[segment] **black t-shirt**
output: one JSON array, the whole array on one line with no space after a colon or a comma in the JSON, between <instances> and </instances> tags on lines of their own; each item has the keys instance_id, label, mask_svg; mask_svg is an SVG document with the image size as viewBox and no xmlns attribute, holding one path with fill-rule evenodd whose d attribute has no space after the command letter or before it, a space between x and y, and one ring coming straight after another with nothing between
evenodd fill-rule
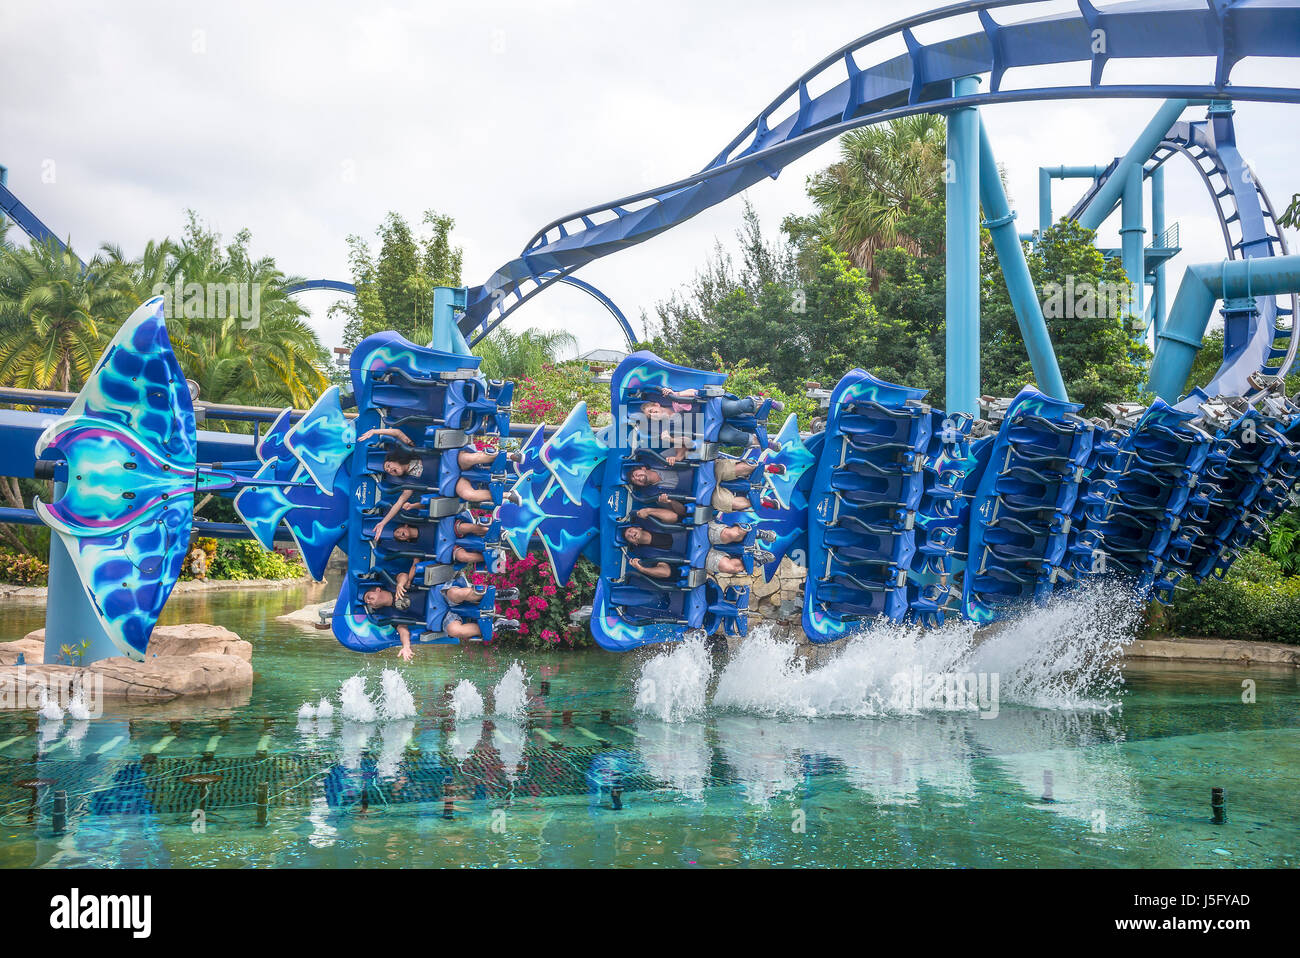
<instances>
[{"instance_id":1,"label":"black t-shirt","mask_svg":"<svg viewBox=\"0 0 1300 958\"><path fill-rule=\"evenodd\" d=\"M673 542L673 537L666 533L648 531L650 536L649 548L661 550L668 550L672 548Z\"/></svg>"}]
</instances>

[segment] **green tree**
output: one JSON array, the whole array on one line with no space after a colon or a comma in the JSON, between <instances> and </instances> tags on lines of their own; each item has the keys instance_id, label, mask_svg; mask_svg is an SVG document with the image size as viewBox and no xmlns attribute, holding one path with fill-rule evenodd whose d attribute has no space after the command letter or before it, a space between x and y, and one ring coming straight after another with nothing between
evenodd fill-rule
<instances>
[{"instance_id":1,"label":"green tree","mask_svg":"<svg viewBox=\"0 0 1300 958\"><path fill-rule=\"evenodd\" d=\"M431 337L431 313L433 289L438 286L461 286L463 250L450 242L455 220L430 210L425 213L422 222L428 232L423 238L417 238L404 218L390 211L376 232L381 242L376 255L366 240L357 234L348 236L349 262L357 292L355 298L334 304L328 314L345 316L344 344L352 348L368 335L392 329L413 342L427 342Z\"/></svg>"},{"instance_id":2,"label":"green tree","mask_svg":"<svg viewBox=\"0 0 1300 958\"><path fill-rule=\"evenodd\" d=\"M25 388L75 391L83 384L115 330L136 304L128 274L108 257L97 256L84 267L74 253L52 240L22 248L9 246L0 257L0 384Z\"/></svg>"},{"instance_id":3,"label":"green tree","mask_svg":"<svg viewBox=\"0 0 1300 958\"><path fill-rule=\"evenodd\" d=\"M919 114L847 132L839 141L840 159L808 179L808 192L818 210L811 230L848 255L853 265L875 278L875 256L881 251L899 246L919 253L919 243L901 225L923 206L942 199L945 188L946 119L935 114ZM809 231L806 220L797 231Z\"/></svg>"},{"instance_id":4,"label":"green tree","mask_svg":"<svg viewBox=\"0 0 1300 958\"><path fill-rule=\"evenodd\" d=\"M226 245L219 234L202 225L192 210L180 243L175 246L175 263L170 270L158 268L149 272L170 275L172 284L184 283L184 316L179 295L173 298L173 316L169 318L169 330L177 357L188 378L199 384L201 399L211 402L273 406L308 407L327 386L327 356L306 319L307 312L288 291L302 279L284 274L270 257L254 258L249 250L251 235L244 229ZM220 288L239 291L240 303L233 296L215 297L205 293ZM204 292L204 302L197 307L192 293ZM256 316L247 315L251 302L257 302Z\"/></svg>"},{"instance_id":5,"label":"green tree","mask_svg":"<svg viewBox=\"0 0 1300 958\"><path fill-rule=\"evenodd\" d=\"M527 329L517 334L503 327L499 327L473 347L473 354L482 358L481 369L488 378L517 380L539 376L544 366L557 364L564 358L561 354L577 351L578 339L568 331Z\"/></svg>"},{"instance_id":6,"label":"green tree","mask_svg":"<svg viewBox=\"0 0 1300 958\"><path fill-rule=\"evenodd\" d=\"M1128 281L1119 259L1108 259L1094 246L1095 233L1064 219L1051 228L1027 257L1031 276L1043 302L1046 322L1070 400L1084 404L1086 415L1104 415L1104 404L1122 401L1143 401L1151 353L1147 346L1133 336L1127 311ZM983 249L982 336L983 391L1002 396L1012 395L1034 378L1000 266L990 244Z\"/></svg>"}]
</instances>

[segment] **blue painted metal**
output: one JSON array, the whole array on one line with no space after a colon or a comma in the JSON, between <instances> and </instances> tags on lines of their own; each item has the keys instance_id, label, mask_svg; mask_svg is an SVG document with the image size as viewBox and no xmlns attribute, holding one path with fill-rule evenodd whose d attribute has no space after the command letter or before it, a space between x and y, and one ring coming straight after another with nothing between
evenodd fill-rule
<instances>
[{"instance_id":1,"label":"blue painted metal","mask_svg":"<svg viewBox=\"0 0 1300 958\"><path fill-rule=\"evenodd\" d=\"M1087 229L1096 230L1123 198L1125 189L1130 187L1127 178L1129 171L1136 168L1140 176L1143 166L1190 103L1187 98L1172 98L1163 103L1133 142L1129 149L1098 188L1082 211L1073 217ZM1136 282L1141 282L1141 274L1137 274Z\"/></svg>"},{"instance_id":2,"label":"blue painted metal","mask_svg":"<svg viewBox=\"0 0 1300 958\"><path fill-rule=\"evenodd\" d=\"M1139 163L1125 166L1122 172L1117 171L1113 179L1123 178L1123 187L1121 209L1122 224L1120 229L1123 265L1130 284L1130 312L1133 334L1144 339L1143 327L1138 322L1145 312L1145 278L1144 239L1145 235L1143 193L1143 168Z\"/></svg>"},{"instance_id":3,"label":"blue painted metal","mask_svg":"<svg viewBox=\"0 0 1300 958\"><path fill-rule=\"evenodd\" d=\"M1091 166L1059 166L1055 167L1039 167L1039 236L1044 235L1054 224L1052 213L1052 179L1083 178L1097 179L1107 171L1107 167Z\"/></svg>"},{"instance_id":4,"label":"blue painted metal","mask_svg":"<svg viewBox=\"0 0 1300 958\"><path fill-rule=\"evenodd\" d=\"M980 202L980 121L978 108L964 107L947 112L946 163L946 294L946 406L949 411L974 415L978 412L980 389L979 210ZM953 81L954 98L970 96L978 89L978 77L964 77Z\"/></svg>"},{"instance_id":5,"label":"blue painted metal","mask_svg":"<svg viewBox=\"0 0 1300 958\"><path fill-rule=\"evenodd\" d=\"M1021 5L1017 0L1002 2L965 2L912 17L871 33L831 54L779 95L700 172L672 183L580 211L544 226L515 259L502 266L482 285L471 289L461 331L490 330L536 292L592 260L643 241L770 176L795 159L852 128L910 114L1005 102L1101 97L1221 99L1232 67L1242 56L1290 56L1300 43L1300 4L1290 0L1250 0L1199 7L1174 0L1155 0L1098 10L1085 3L1080 10L1000 25L989 11ZM1103 69L1108 59L1156 59L1206 57L1215 59L1214 76L1198 84L1106 84ZM1009 68L1089 61L1094 71L1090 85L1001 90L1001 79ZM914 29L972 13L979 14L983 31L927 45L916 40ZM894 35L905 40L909 52L864 69L854 58L867 45ZM1233 98L1284 102L1297 99L1296 90L1278 87L1233 87ZM950 96L952 80L991 73L990 92L959 98ZM1095 28L1107 31L1108 53L1094 53L1092 39ZM797 105L782 117L787 101ZM813 87L827 91L812 97Z\"/></svg>"},{"instance_id":6,"label":"blue painted metal","mask_svg":"<svg viewBox=\"0 0 1300 958\"><path fill-rule=\"evenodd\" d=\"M1010 208L985 126L981 121L979 129L979 197L986 219L984 225L989 229L1003 272L1010 297L1039 388L1050 397L1061 400L1068 398L1042 310L1015 226L1015 217Z\"/></svg>"},{"instance_id":7,"label":"blue painted metal","mask_svg":"<svg viewBox=\"0 0 1300 958\"><path fill-rule=\"evenodd\" d=\"M1150 175L1151 209L1152 234L1156 243L1161 243L1166 231L1166 220L1164 166L1157 166ZM1153 334L1157 337L1163 328L1167 306L1166 295L1166 260L1160 259L1154 269L1151 310Z\"/></svg>"},{"instance_id":8,"label":"blue painted metal","mask_svg":"<svg viewBox=\"0 0 1300 958\"><path fill-rule=\"evenodd\" d=\"M0 181L0 213L9 217L35 241L43 243L52 241L60 247L66 249L64 242L11 192L4 181Z\"/></svg>"},{"instance_id":9,"label":"blue painted metal","mask_svg":"<svg viewBox=\"0 0 1300 958\"><path fill-rule=\"evenodd\" d=\"M67 460L67 476L57 500L47 505L36 498L33 508L61 541L68 563L60 559L49 588L61 598L47 607L56 610L47 622L47 645L76 644L85 639L85 623L95 617L117 653L142 660L152 628L175 583L186 553L195 492L231 486L230 477L198 471L193 411L188 389L169 345L160 296L142 305L121 327L65 416L48 427L35 446L36 454L59 453ZM83 587L79 589L61 573L72 568ZM90 635L99 653L105 652L98 635Z\"/></svg>"},{"instance_id":10,"label":"blue painted metal","mask_svg":"<svg viewBox=\"0 0 1300 958\"><path fill-rule=\"evenodd\" d=\"M1216 302L1237 298L1267 296L1300 291L1300 255L1265 257L1188 266L1175 297L1151 368L1150 386L1157 396L1169 403L1178 403ZM1204 398L1194 394L1188 399L1193 404Z\"/></svg>"}]
</instances>

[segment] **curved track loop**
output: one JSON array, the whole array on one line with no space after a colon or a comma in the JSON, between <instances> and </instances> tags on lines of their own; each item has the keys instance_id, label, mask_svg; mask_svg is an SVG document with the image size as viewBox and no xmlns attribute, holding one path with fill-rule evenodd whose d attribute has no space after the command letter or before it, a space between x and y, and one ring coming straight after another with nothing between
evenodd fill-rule
<instances>
[{"instance_id":1,"label":"curved track loop","mask_svg":"<svg viewBox=\"0 0 1300 958\"><path fill-rule=\"evenodd\" d=\"M1192 163L1211 197L1222 232L1227 260L1246 259L1288 254L1289 249L1268 194L1239 151L1231 112L1221 111L1204 120L1175 122L1144 168L1146 176L1175 156L1182 155ZM1265 296L1257 298L1258 315L1251 320L1243 347L1226 358L1208 385L1193 391L1202 399L1218 395L1248 395L1252 390L1248 377L1257 371L1269 376L1285 376L1294 361L1297 341L1292 335L1292 319L1300 305L1300 297L1292 295L1290 305L1283 305L1279 297ZM1115 167L1114 162L1065 216L1078 220Z\"/></svg>"},{"instance_id":2,"label":"curved track loop","mask_svg":"<svg viewBox=\"0 0 1300 958\"><path fill-rule=\"evenodd\" d=\"M869 34L831 54L788 87L735 137L703 170L685 179L577 212L547 225L533 237L519 256L499 268L483 285L471 289L460 330L476 342L537 292L593 260L645 240L738 193L847 130L921 112L942 112L957 106L1041 100L1113 97L1288 101L1300 100L1300 91L1290 87L1229 87L1231 68L1246 56L1293 56L1300 47L1300 0L1140 0L1099 9L1087 0L1079 0L1079 10L1000 25L991 10L1042 5L1038 0L984 0L956 4L900 21ZM1204 83L1178 86L1106 84L1104 74L1108 60L1194 58L1213 59L1213 77ZM1090 85L1001 90L1007 70L1071 62L1091 63ZM978 14L982 31L929 44L918 41L915 28ZM857 60L867 46L890 37L901 37L909 52L862 68ZM990 78L990 92L964 97L950 96L953 79L986 73ZM1104 52L1094 52L1098 35L1105 37Z\"/></svg>"}]
</instances>

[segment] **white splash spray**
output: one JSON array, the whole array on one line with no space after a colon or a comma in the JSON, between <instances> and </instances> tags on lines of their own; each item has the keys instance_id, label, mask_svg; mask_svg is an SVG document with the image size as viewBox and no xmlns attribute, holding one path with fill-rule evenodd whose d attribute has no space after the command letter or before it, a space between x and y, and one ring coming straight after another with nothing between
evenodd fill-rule
<instances>
[{"instance_id":1,"label":"white splash spray","mask_svg":"<svg viewBox=\"0 0 1300 958\"><path fill-rule=\"evenodd\" d=\"M493 690L494 714L501 716L521 716L526 712L528 701L528 677L521 664L516 659L507 670Z\"/></svg>"},{"instance_id":2,"label":"white splash spray","mask_svg":"<svg viewBox=\"0 0 1300 958\"><path fill-rule=\"evenodd\" d=\"M67 712L70 719L77 721L85 721L90 719L90 712L86 700L84 688L79 684L74 687L73 692L67 707Z\"/></svg>"},{"instance_id":3,"label":"white splash spray","mask_svg":"<svg viewBox=\"0 0 1300 958\"><path fill-rule=\"evenodd\" d=\"M401 674L394 669L385 669L381 676L381 690L379 712L386 720L396 720L409 719L416 714L414 699Z\"/></svg>"},{"instance_id":4,"label":"white splash spray","mask_svg":"<svg viewBox=\"0 0 1300 958\"><path fill-rule=\"evenodd\" d=\"M366 690L366 678L360 673L346 680L342 685L340 691L340 698L342 715L345 721L359 723L371 723L376 721L378 713Z\"/></svg>"},{"instance_id":5,"label":"white splash spray","mask_svg":"<svg viewBox=\"0 0 1300 958\"><path fill-rule=\"evenodd\" d=\"M1123 675L1119 654L1136 633L1142 609L1129 592L1117 584L1099 584L1027 610L999 625L986 636L978 636L971 622L951 622L936 630L877 621L851 638L833 659L810 669L793 641L777 639L770 628L761 627L745 642L720 675L712 702L715 706L774 716L879 716L941 711L995 712L999 702L1051 709L1106 709L1116 706Z\"/></svg>"},{"instance_id":6,"label":"white splash spray","mask_svg":"<svg viewBox=\"0 0 1300 958\"><path fill-rule=\"evenodd\" d=\"M316 718L321 719L329 719L333 717L335 708L332 702L326 697L322 696L316 708Z\"/></svg>"},{"instance_id":7,"label":"white splash spray","mask_svg":"<svg viewBox=\"0 0 1300 958\"><path fill-rule=\"evenodd\" d=\"M39 694L38 707L40 719L44 722L61 723L65 713L55 698L51 696L46 688L42 687Z\"/></svg>"},{"instance_id":8,"label":"white splash spray","mask_svg":"<svg viewBox=\"0 0 1300 958\"><path fill-rule=\"evenodd\" d=\"M656 655L644 664L637 682L635 709L666 722L681 721L699 714L705 709L708 684L713 672L712 661L703 639L693 638L674 646L670 651Z\"/></svg>"},{"instance_id":9,"label":"white splash spray","mask_svg":"<svg viewBox=\"0 0 1300 958\"><path fill-rule=\"evenodd\" d=\"M467 679L462 679L452 692L451 701L451 707L457 722L480 717L484 714L484 702L481 694L473 682Z\"/></svg>"}]
</instances>

